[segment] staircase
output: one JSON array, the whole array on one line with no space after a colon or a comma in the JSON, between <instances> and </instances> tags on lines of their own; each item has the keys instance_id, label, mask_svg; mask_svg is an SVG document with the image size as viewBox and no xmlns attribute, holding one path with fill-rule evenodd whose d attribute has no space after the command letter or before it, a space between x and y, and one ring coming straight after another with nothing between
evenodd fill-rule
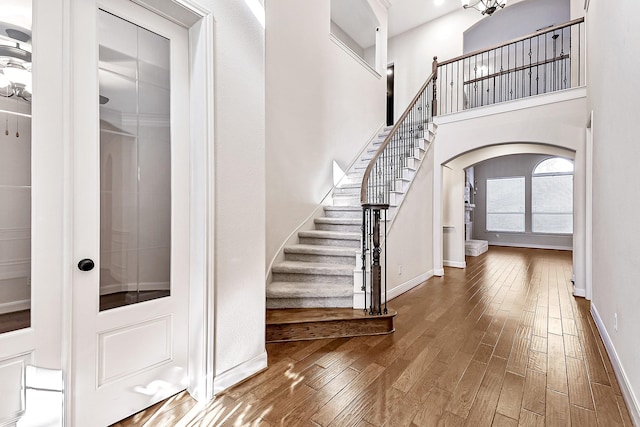
<instances>
[{"instance_id":1,"label":"staircase","mask_svg":"<svg viewBox=\"0 0 640 427\"><path fill-rule=\"evenodd\" d=\"M361 262L362 208L360 204L360 193L363 176L368 164L392 128L387 127L374 139L333 192L332 204L324 207L324 216L314 219L314 230L298 232L298 244L284 247L284 261L272 266L272 281L267 286L267 308L272 309L286 308L354 307L354 289L361 289ZM407 153L407 159L402 176L395 182L389 218L392 218L419 166L433 133L431 128L425 141L424 137L417 139L412 153Z\"/></svg>"},{"instance_id":2,"label":"staircase","mask_svg":"<svg viewBox=\"0 0 640 427\"><path fill-rule=\"evenodd\" d=\"M358 254L361 249L362 210L359 201L359 194L364 170L371 156L367 151L377 149L388 134L390 128L385 128L372 142L363 156L354 165L344 178L333 194L333 204L324 207L324 216L314 219L314 230L298 231L298 244L284 247L284 261L272 267L272 281L267 286L267 308L307 308L330 307L353 307L354 271L357 266Z\"/></svg>"}]
</instances>

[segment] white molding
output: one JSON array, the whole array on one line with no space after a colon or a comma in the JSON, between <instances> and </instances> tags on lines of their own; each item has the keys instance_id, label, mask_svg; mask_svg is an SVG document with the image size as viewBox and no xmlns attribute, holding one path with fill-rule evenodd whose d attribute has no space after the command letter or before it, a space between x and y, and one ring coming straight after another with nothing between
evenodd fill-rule
<instances>
[{"instance_id":1,"label":"white molding","mask_svg":"<svg viewBox=\"0 0 640 427\"><path fill-rule=\"evenodd\" d=\"M611 362L621 389L624 400L627 406L634 425L640 426L640 404L632 388L627 375L622 365L611 339L595 306L592 301L590 311L607 351L609 358Z\"/></svg>"},{"instance_id":2,"label":"white molding","mask_svg":"<svg viewBox=\"0 0 640 427\"><path fill-rule=\"evenodd\" d=\"M21 228L0 228L0 241L6 241L27 240L31 239L31 227L23 227Z\"/></svg>"},{"instance_id":3,"label":"white molding","mask_svg":"<svg viewBox=\"0 0 640 427\"><path fill-rule=\"evenodd\" d=\"M433 271L433 275L436 276L441 277L445 275L445 273L444 268L440 269L434 269Z\"/></svg>"},{"instance_id":4,"label":"white molding","mask_svg":"<svg viewBox=\"0 0 640 427\"><path fill-rule=\"evenodd\" d=\"M5 303L0 303L0 314L2 314L20 311L30 309L31 305L31 301L32 300L28 299L23 300L13 301Z\"/></svg>"},{"instance_id":5,"label":"white molding","mask_svg":"<svg viewBox=\"0 0 640 427\"><path fill-rule=\"evenodd\" d=\"M585 289L579 288L575 288L574 286L573 294L574 296L584 298L586 297L586 293Z\"/></svg>"},{"instance_id":6,"label":"white molding","mask_svg":"<svg viewBox=\"0 0 640 427\"><path fill-rule=\"evenodd\" d=\"M213 390L214 396L218 394L232 386L266 369L267 367L267 355L266 350L259 355L222 373L215 375L213 379Z\"/></svg>"},{"instance_id":7,"label":"white molding","mask_svg":"<svg viewBox=\"0 0 640 427\"><path fill-rule=\"evenodd\" d=\"M585 134L585 288L586 292L585 299L592 300L593 278L593 182L593 134L594 112L595 111L591 110Z\"/></svg>"},{"instance_id":8,"label":"white molding","mask_svg":"<svg viewBox=\"0 0 640 427\"><path fill-rule=\"evenodd\" d=\"M523 248L538 249L557 250L572 251L574 247L566 246L562 246L546 245L519 243L500 242L496 242L488 241L489 246L512 247Z\"/></svg>"},{"instance_id":9,"label":"white molding","mask_svg":"<svg viewBox=\"0 0 640 427\"><path fill-rule=\"evenodd\" d=\"M0 280L5 280L26 278L31 275L31 261L30 257L25 259L17 259L8 261L0 262Z\"/></svg>"},{"instance_id":10,"label":"white molding","mask_svg":"<svg viewBox=\"0 0 640 427\"><path fill-rule=\"evenodd\" d=\"M489 116L503 113L527 109L539 106L568 101L575 99L586 98L587 94L587 89L585 85L580 87L563 90L550 93L536 95L519 99L466 110L459 112L436 116L433 120L436 125L451 123Z\"/></svg>"},{"instance_id":11,"label":"white molding","mask_svg":"<svg viewBox=\"0 0 640 427\"><path fill-rule=\"evenodd\" d=\"M193 21L185 25L189 29L190 97L190 157L191 161L190 238L189 330L189 351L188 360L189 382L187 389L191 396L201 402L211 401L214 397L213 380L215 369L215 349L216 345L215 328L215 193L215 80L214 59L216 49L214 44L215 18L211 9L194 0L173 0L174 3L188 10L193 17Z\"/></svg>"},{"instance_id":12,"label":"white molding","mask_svg":"<svg viewBox=\"0 0 640 427\"><path fill-rule=\"evenodd\" d=\"M333 33L329 33L330 39L332 41L345 52L360 64L363 68L371 73L375 77L381 79L383 75L380 74L355 52L337 37Z\"/></svg>"},{"instance_id":13,"label":"white molding","mask_svg":"<svg viewBox=\"0 0 640 427\"><path fill-rule=\"evenodd\" d=\"M444 260L443 263L444 266L447 267L461 268L462 269L466 268L466 262L454 261Z\"/></svg>"},{"instance_id":14,"label":"white molding","mask_svg":"<svg viewBox=\"0 0 640 427\"><path fill-rule=\"evenodd\" d=\"M387 292L387 301L388 301L410 290L424 282L434 276L432 269L426 272L417 276L402 284L395 287Z\"/></svg>"}]
</instances>

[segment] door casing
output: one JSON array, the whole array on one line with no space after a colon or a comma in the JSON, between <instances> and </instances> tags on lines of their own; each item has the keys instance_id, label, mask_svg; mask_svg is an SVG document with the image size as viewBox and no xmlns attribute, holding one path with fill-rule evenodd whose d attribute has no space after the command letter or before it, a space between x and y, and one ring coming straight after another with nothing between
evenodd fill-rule
<instances>
[{"instance_id":1,"label":"door casing","mask_svg":"<svg viewBox=\"0 0 640 427\"><path fill-rule=\"evenodd\" d=\"M206 261L213 259L214 218L213 155L213 39L214 21L212 12L193 0L149 1L133 0L138 4L188 29L189 39L190 84L189 101L191 113L189 121L190 133L190 239L189 328L188 390L197 400L209 400L213 398L214 346L214 320L213 263ZM63 209L64 213L63 256L66 261L63 295L62 362L65 386L69 394L65 398L65 420L74 420L73 385L76 372L73 355L77 348L71 315L73 307L73 277L78 248L73 247L74 222L82 219L73 216L75 187L82 184L75 181L70 166L74 164L73 153L75 144L82 144L86 137L79 108L89 95L75 88L98 84L96 75L86 74L86 52L97 51L97 45L87 45L82 36L86 31L94 31L95 13L101 3L82 0L57 0L69 7L62 7L62 22L69 24L63 34L63 46L68 46L70 52L64 59L63 85L62 110L68 118L62 152L65 157ZM95 94L94 107L98 106L96 86Z\"/></svg>"}]
</instances>

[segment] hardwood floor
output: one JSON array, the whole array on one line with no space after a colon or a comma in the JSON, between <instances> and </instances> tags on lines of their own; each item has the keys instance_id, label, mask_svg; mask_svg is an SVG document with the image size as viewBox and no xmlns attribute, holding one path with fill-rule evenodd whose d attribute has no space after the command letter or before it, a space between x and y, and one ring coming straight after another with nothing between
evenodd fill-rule
<instances>
[{"instance_id":1,"label":"hardwood floor","mask_svg":"<svg viewBox=\"0 0 640 427\"><path fill-rule=\"evenodd\" d=\"M546 425L601 426L632 425L610 362L589 312L589 301L571 296L571 252L492 247L481 257L469 257L467 269L446 269L445 277L432 279L393 300L392 306L398 311L395 333L390 335L305 341L267 345L269 369L227 391L208 404L198 404L184 392L114 425L119 427L130 426L348 426L542 426Z\"/></svg>"}]
</instances>

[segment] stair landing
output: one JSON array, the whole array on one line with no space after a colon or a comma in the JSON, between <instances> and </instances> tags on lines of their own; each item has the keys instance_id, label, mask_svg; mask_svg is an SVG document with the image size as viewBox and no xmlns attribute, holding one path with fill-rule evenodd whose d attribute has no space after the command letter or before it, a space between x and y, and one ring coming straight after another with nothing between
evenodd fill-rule
<instances>
[{"instance_id":1,"label":"stair landing","mask_svg":"<svg viewBox=\"0 0 640 427\"><path fill-rule=\"evenodd\" d=\"M340 308L306 308L300 309L291 308L287 309L267 309L266 320L266 343L335 338L388 334L394 332L394 318L397 312L389 307L388 313L380 316L369 316L363 309Z\"/></svg>"}]
</instances>

